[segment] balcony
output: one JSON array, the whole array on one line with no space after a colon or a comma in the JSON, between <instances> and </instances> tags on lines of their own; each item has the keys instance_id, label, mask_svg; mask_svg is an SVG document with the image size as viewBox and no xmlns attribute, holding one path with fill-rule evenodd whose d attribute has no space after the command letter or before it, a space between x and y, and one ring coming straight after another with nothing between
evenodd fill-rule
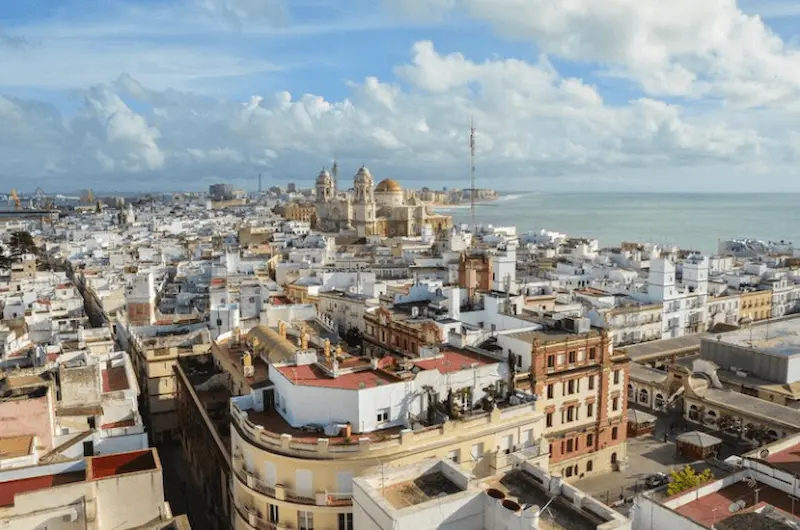
<instances>
[{"instance_id":1,"label":"balcony","mask_svg":"<svg viewBox=\"0 0 800 530\"><path fill-rule=\"evenodd\" d=\"M483 428L494 429L500 423L514 424L533 414L541 413L536 401L496 408L491 412L477 412L458 420L420 428L415 430L401 426L367 433L355 433L351 436L328 436L313 434L292 427L274 410L256 411L251 396L232 397L230 404L231 421L245 441L265 451L293 455L303 458L335 459L340 458L374 458L376 454L391 454L418 449L425 445L438 445L444 443L443 437L451 438L460 436L469 432L474 434Z\"/></svg>"},{"instance_id":2,"label":"balcony","mask_svg":"<svg viewBox=\"0 0 800 530\"><path fill-rule=\"evenodd\" d=\"M281 484L277 484L270 486L263 482L256 476L240 467L233 472L242 484L247 486L250 489L272 499L312 506L324 506L335 507L348 506L352 505L352 493L346 492L330 492L326 490L318 491L312 496L306 495L296 491Z\"/></svg>"},{"instance_id":3,"label":"balcony","mask_svg":"<svg viewBox=\"0 0 800 530\"><path fill-rule=\"evenodd\" d=\"M239 516L251 527L258 530L289 530L289 527L265 520L261 517L261 513L249 507L243 507L236 507Z\"/></svg>"}]
</instances>

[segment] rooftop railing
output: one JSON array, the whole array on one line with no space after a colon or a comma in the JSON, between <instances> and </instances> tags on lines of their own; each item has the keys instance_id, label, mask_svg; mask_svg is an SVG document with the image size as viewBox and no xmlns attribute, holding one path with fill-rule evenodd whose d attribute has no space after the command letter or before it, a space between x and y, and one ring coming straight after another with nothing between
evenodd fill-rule
<instances>
[{"instance_id":1,"label":"rooftop railing","mask_svg":"<svg viewBox=\"0 0 800 530\"><path fill-rule=\"evenodd\" d=\"M429 426L414 430L405 428L399 432L383 433L379 431L361 435L312 438L308 437L296 438L292 434L272 432L250 420L247 411L254 408L252 396L232 397L230 404L231 417L248 441L268 451L324 459L352 458L361 456L372 457L374 453L393 453L413 448L418 448L420 444L434 443L440 440L442 436L456 436L463 430L473 431L480 426L521 421L527 416L541 412L537 407L537 402L530 402L502 408L497 408L490 412L480 412L471 414L462 419L449 421L438 425Z\"/></svg>"}]
</instances>

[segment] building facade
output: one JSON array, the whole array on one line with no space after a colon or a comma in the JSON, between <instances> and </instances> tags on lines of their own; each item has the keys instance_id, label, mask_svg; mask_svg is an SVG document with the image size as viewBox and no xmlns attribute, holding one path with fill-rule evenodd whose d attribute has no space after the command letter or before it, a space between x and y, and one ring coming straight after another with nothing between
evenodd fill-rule
<instances>
[{"instance_id":1,"label":"building facade","mask_svg":"<svg viewBox=\"0 0 800 530\"><path fill-rule=\"evenodd\" d=\"M627 405L624 393L628 378L628 361L625 355L615 354L610 336L605 330L598 332L593 330L587 333L530 332L526 334L531 342L531 365L529 374L523 374L522 378L527 376L545 415L545 433L550 449L550 466L552 471L561 471L565 478L576 478L623 468L626 458Z\"/></svg>"}]
</instances>

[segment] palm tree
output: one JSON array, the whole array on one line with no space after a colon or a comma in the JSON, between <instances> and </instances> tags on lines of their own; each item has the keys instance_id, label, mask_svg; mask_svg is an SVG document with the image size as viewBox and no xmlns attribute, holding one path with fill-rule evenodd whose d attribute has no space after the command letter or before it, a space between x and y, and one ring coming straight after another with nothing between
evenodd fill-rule
<instances>
[{"instance_id":1,"label":"palm tree","mask_svg":"<svg viewBox=\"0 0 800 530\"><path fill-rule=\"evenodd\" d=\"M16 231L11 234L9 244L12 257L17 258L24 254L38 254L39 250L31 234L26 231Z\"/></svg>"}]
</instances>

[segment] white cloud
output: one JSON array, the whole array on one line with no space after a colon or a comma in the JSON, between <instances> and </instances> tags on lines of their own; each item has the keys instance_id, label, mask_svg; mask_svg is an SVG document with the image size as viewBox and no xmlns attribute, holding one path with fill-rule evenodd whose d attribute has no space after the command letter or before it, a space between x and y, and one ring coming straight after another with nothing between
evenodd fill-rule
<instances>
[{"instance_id":1,"label":"white cloud","mask_svg":"<svg viewBox=\"0 0 800 530\"><path fill-rule=\"evenodd\" d=\"M566 2L554 2L550 0L424 0L438 9L462 10L478 19L487 21L501 36L533 41L543 52L570 60L595 62L614 66L616 73L637 80L649 95L701 96L705 94L723 97L730 103L742 106L783 105L800 97L800 52L784 43L758 16L745 14L733 0L675 0L671 2L656 0L573 0ZM395 5L408 7L409 13L416 14L419 1L389 0Z\"/></svg>"},{"instance_id":2,"label":"white cloud","mask_svg":"<svg viewBox=\"0 0 800 530\"><path fill-rule=\"evenodd\" d=\"M334 102L312 94L295 96L285 91L240 102L210 98L183 91L154 89L128 75L84 92L84 104L74 117L62 117L51 105L8 98L0 98L0 156L8 157L7 169L41 178L62 179L82 177L103 183L103 188L193 187L211 177L237 179L260 172L277 179L314 179L314 173L336 153L347 172L362 161L372 165L376 175L388 174L420 183L464 180L469 119L477 121L480 176L484 179L545 177L613 172L620 168L683 167L706 164L739 165L762 157L762 146L772 144L745 123L729 125L717 116L691 116L676 106L645 97L624 105L608 105L596 88L579 79L562 77L544 57L534 64L512 59L474 62L458 54L441 55L429 41L414 44L411 62L395 69L407 87L370 77L351 86L351 97Z\"/></svg>"}]
</instances>

